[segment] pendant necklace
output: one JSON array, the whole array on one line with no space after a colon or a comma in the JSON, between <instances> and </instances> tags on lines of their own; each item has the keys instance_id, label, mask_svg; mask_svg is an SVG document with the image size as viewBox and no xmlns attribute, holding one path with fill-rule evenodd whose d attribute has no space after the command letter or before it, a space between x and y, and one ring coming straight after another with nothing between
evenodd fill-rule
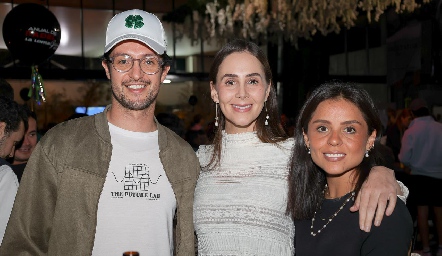
<instances>
[{"instance_id":1,"label":"pendant necklace","mask_svg":"<svg viewBox=\"0 0 442 256\"><path fill-rule=\"evenodd\" d=\"M314 236L315 236L322 232L326 227L338 214L350 200L354 199L355 193L353 190L350 194L350 195L338 209L336 212L329 217L327 223L322 226L318 231L314 232L313 230L314 226L314 222L316 217L317 212L322 208L318 205L318 210L316 211L315 212L311 222L311 235ZM327 188L327 185L325 185L325 186L323 191L324 195Z\"/></svg>"}]
</instances>

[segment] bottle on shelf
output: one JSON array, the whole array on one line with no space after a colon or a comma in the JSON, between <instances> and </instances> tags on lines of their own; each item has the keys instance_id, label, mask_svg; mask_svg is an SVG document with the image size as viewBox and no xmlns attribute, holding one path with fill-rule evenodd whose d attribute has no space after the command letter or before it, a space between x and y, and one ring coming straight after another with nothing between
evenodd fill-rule
<instances>
[{"instance_id":1,"label":"bottle on shelf","mask_svg":"<svg viewBox=\"0 0 442 256\"><path fill-rule=\"evenodd\" d=\"M123 256L139 256L139 253L136 251L127 251L123 253Z\"/></svg>"}]
</instances>

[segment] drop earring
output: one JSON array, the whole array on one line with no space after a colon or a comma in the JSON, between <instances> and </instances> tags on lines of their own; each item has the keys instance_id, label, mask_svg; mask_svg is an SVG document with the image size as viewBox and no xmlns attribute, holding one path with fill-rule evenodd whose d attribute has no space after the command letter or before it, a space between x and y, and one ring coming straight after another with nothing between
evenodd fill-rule
<instances>
[{"instance_id":1,"label":"drop earring","mask_svg":"<svg viewBox=\"0 0 442 256\"><path fill-rule=\"evenodd\" d=\"M365 156L367 159L369 156L369 150L373 149L374 147L374 143L367 151L366 149Z\"/></svg>"},{"instance_id":2,"label":"drop earring","mask_svg":"<svg viewBox=\"0 0 442 256\"><path fill-rule=\"evenodd\" d=\"M266 100L264 104L265 105L266 115L265 125L268 126L268 123L269 117L266 105Z\"/></svg>"},{"instance_id":3,"label":"drop earring","mask_svg":"<svg viewBox=\"0 0 442 256\"><path fill-rule=\"evenodd\" d=\"M216 113L215 122L214 124L217 128L219 124L218 121L219 117L218 119L218 104L219 103L215 102L215 107Z\"/></svg>"},{"instance_id":4,"label":"drop earring","mask_svg":"<svg viewBox=\"0 0 442 256\"><path fill-rule=\"evenodd\" d=\"M311 152L310 148L306 148L308 149L308 154L311 154Z\"/></svg>"}]
</instances>

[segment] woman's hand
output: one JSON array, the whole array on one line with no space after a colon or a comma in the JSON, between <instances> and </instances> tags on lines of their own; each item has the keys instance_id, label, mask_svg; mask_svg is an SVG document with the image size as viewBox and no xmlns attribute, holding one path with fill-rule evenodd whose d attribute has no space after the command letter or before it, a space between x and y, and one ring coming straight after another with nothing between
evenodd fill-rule
<instances>
[{"instance_id":1,"label":"woman's hand","mask_svg":"<svg viewBox=\"0 0 442 256\"><path fill-rule=\"evenodd\" d=\"M396 204L398 194L402 195L401 189L394 175L394 171L388 168L381 166L377 166L372 168L368 177L362 186L354 205L349 209L354 212L359 210L359 219L360 229L369 232L374 218L375 219L374 223L375 227L380 225L384 215L384 211L387 216L391 215Z\"/></svg>"}]
</instances>

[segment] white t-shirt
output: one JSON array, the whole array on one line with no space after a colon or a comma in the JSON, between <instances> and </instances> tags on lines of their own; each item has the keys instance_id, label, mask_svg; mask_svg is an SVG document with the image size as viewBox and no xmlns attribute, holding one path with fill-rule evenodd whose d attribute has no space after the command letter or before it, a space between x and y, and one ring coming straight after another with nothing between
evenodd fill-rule
<instances>
[{"instance_id":1,"label":"white t-shirt","mask_svg":"<svg viewBox=\"0 0 442 256\"><path fill-rule=\"evenodd\" d=\"M13 205L18 187L18 180L12 169L7 165L2 165L0 168L0 246L2 241L5 231L10 215Z\"/></svg>"},{"instance_id":2,"label":"white t-shirt","mask_svg":"<svg viewBox=\"0 0 442 256\"><path fill-rule=\"evenodd\" d=\"M109 123L111 138L113 149L109 169L98 206L96 235L92 255L121 255L126 251L137 251L143 256L153 255L158 256L173 254L173 219L176 208L176 198L159 157L158 131L147 133L127 131Z\"/></svg>"}]
</instances>

